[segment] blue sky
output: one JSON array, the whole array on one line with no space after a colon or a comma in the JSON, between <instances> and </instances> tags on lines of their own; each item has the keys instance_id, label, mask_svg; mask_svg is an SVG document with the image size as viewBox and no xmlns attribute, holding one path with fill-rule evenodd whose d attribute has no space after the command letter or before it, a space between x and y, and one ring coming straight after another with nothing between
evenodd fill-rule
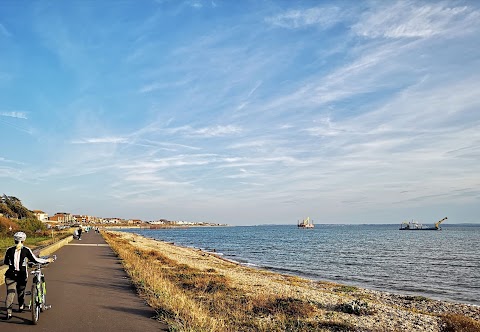
<instances>
[{"instance_id":1,"label":"blue sky","mask_svg":"<svg viewBox=\"0 0 480 332\"><path fill-rule=\"evenodd\" d=\"M0 2L0 193L19 197L29 209L40 209L52 214L59 211L108 217L208 221L238 225L273 223L293 223L309 215L316 223L399 223L412 218L430 224L448 215L450 223L479 222L480 207L480 4L475 1L152 1L5 1Z\"/></svg>"}]
</instances>

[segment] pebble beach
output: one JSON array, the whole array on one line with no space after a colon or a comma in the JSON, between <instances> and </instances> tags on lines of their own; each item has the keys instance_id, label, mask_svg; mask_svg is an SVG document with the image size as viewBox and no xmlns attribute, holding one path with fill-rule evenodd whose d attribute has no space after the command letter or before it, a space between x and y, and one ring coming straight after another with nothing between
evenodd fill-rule
<instances>
[{"instance_id":1,"label":"pebble beach","mask_svg":"<svg viewBox=\"0 0 480 332\"><path fill-rule=\"evenodd\" d=\"M192 248L181 247L174 244L144 237L129 233L115 232L135 246L139 248L158 251L171 259L183 264L202 270L212 269L229 278L234 286L247 292L256 293L276 294L285 297L309 301L315 304L319 309L318 320L323 317L354 326L357 331L445 331L445 315L458 315L472 321L475 326L480 320L480 307L475 305L435 300L424 297L416 297L347 286L336 283L310 280L245 266L225 259L212 253ZM368 314L360 315L345 312L339 309L344 305L355 301L368 305Z\"/></svg>"}]
</instances>

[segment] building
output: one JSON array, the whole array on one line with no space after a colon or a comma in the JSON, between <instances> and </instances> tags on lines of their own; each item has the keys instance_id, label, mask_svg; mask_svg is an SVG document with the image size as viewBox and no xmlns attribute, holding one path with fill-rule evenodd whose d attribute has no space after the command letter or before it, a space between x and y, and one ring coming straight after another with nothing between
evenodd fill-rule
<instances>
[{"instance_id":1,"label":"building","mask_svg":"<svg viewBox=\"0 0 480 332\"><path fill-rule=\"evenodd\" d=\"M44 222L49 221L48 214L40 210L33 210L33 212L36 218L41 221Z\"/></svg>"},{"instance_id":2,"label":"building","mask_svg":"<svg viewBox=\"0 0 480 332\"><path fill-rule=\"evenodd\" d=\"M72 214L63 212L58 212L53 216L48 218L49 222L50 221L67 224L73 223L75 222L75 218Z\"/></svg>"}]
</instances>

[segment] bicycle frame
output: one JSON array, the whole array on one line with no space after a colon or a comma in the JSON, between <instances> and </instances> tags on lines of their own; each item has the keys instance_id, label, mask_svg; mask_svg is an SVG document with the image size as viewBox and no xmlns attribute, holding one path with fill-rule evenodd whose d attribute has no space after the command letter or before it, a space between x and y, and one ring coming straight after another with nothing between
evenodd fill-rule
<instances>
[{"instance_id":1,"label":"bicycle frame","mask_svg":"<svg viewBox=\"0 0 480 332\"><path fill-rule=\"evenodd\" d=\"M30 263L34 268L34 270L30 272L33 276L30 302L28 307L31 309L32 317L32 322L35 326L37 324L39 319L40 313L50 308L51 307L46 305L46 286L45 277L41 269L44 266L48 265L48 263L44 264L40 263ZM57 258L54 254L54 260Z\"/></svg>"}]
</instances>

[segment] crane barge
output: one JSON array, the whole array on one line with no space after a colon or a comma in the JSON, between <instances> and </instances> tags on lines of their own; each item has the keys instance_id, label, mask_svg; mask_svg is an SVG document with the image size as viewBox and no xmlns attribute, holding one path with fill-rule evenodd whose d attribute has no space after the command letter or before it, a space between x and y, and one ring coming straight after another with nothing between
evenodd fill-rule
<instances>
[{"instance_id":1,"label":"crane barge","mask_svg":"<svg viewBox=\"0 0 480 332\"><path fill-rule=\"evenodd\" d=\"M433 227L425 227L420 223L414 221L408 222L403 222L400 227L399 229L402 230L441 230L440 224L445 220L449 218L446 217L436 222Z\"/></svg>"},{"instance_id":2,"label":"crane barge","mask_svg":"<svg viewBox=\"0 0 480 332\"><path fill-rule=\"evenodd\" d=\"M312 220L310 220L310 217L307 217L306 219L297 222L297 226L300 228L314 228L314 225Z\"/></svg>"}]
</instances>

